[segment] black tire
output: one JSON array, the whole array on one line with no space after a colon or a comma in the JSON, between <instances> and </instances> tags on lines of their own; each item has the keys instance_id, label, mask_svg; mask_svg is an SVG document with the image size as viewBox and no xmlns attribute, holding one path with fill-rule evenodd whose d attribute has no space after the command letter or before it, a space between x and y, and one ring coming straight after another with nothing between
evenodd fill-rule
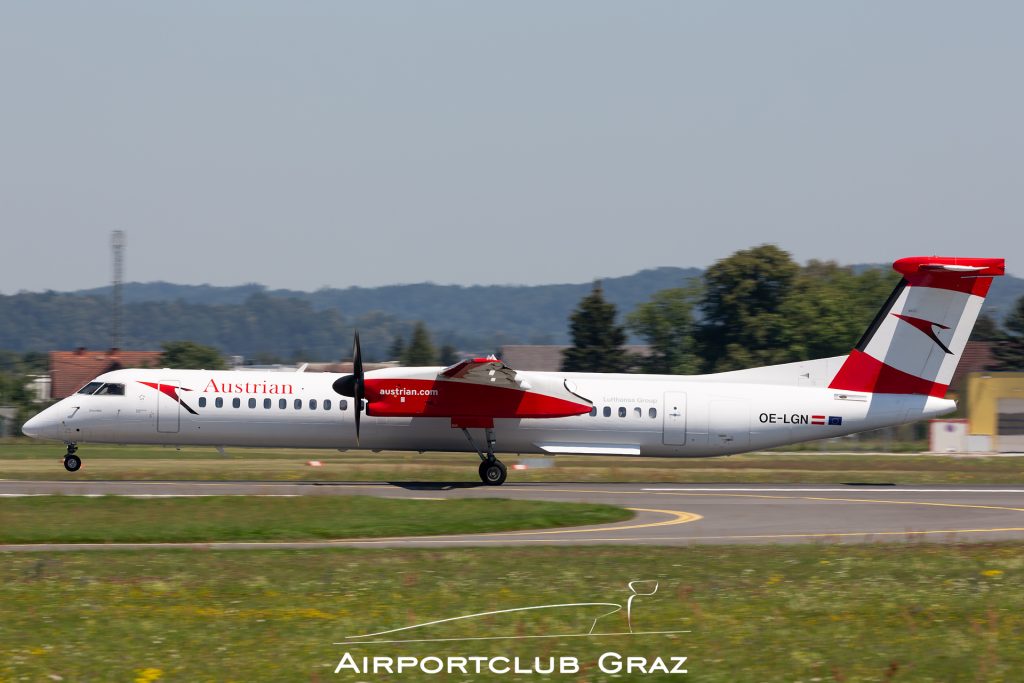
<instances>
[{"instance_id":1,"label":"black tire","mask_svg":"<svg viewBox=\"0 0 1024 683\"><path fill-rule=\"evenodd\" d=\"M67 471L71 472L75 472L79 470L81 466L81 460L78 456L71 454L65 456L64 462L64 466Z\"/></svg>"},{"instance_id":2,"label":"black tire","mask_svg":"<svg viewBox=\"0 0 1024 683\"><path fill-rule=\"evenodd\" d=\"M501 462L496 460L492 462L486 461L482 462L479 468L479 474L482 482L487 485L494 486L499 486L505 482L507 478L507 467Z\"/></svg>"}]
</instances>

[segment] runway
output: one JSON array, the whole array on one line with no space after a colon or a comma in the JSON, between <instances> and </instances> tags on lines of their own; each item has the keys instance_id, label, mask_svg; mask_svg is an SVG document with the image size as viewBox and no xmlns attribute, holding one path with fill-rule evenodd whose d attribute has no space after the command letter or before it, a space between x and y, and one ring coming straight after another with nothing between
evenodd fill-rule
<instances>
[{"instance_id":1,"label":"runway","mask_svg":"<svg viewBox=\"0 0 1024 683\"><path fill-rule=\"evenodd\" d=\"M0 481L0 497L48 494L158 496L252 495L281 496L318 495L360 495L415 499L443 499L475 497L606 503L634 509L636 517L625 522L600 526L453 536L408 537L302 542L248 542L84 545L73 544L0 545L0 551L175 547L220 549L374 547L465 547L470 546L624 544L647 545L901 542L975 542L1001 540L1024 540L1024 487L863 486L855 485L824 486L541 483L507 484L499 488L463 483L112 481L7 481Z\"/></svg>"}]
</instances>

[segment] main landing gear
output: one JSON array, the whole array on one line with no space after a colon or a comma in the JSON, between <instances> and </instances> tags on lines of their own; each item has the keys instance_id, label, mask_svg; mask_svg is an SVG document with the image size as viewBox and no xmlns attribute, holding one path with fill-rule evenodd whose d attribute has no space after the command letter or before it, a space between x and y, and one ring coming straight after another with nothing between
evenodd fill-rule
<instances>
[{"instance_id":1,"label":"main landing gear","mask_svg":"<svg viewBox=\"0 0 1024 683\"><path fill-rule=\"evenodd\" d=\"M72 442L67 442L67 451L63 461L65 469L70 472L75 472L79 470L81 466L81 459L76 455L77 451L77 445Z\"/></svg>"},{"instance_id":2,"label":"main landing gear","mask_svg":"<svg viewBox=\"0 0 1024 683\"><path fill-rule=\"evenodd\" d=\"M494 448L496 441L492 428L486 428L485 432L487 443L487 449L486 453L479 448L466 427L461 429L470 443L477 452L481 460L478 471L481 480L485 485L498 486L504 483L507 477L507 468L504 463L497 459L494 453Z\"/></svg>"}]
</instances>

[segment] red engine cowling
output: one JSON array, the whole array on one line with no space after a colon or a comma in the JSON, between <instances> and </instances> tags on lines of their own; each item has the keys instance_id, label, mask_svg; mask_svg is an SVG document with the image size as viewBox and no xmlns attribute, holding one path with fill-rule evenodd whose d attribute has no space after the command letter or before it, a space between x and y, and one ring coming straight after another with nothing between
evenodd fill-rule
<instances>
[{"instance_id":1,"label":"red engine cowling","mask_svg":"<svg viewBox=\"0 0 1024 683\"><path fill-rule=\"evenodd\" d=\"M368 402L367 414L372 416L475 418L551 418L574 416L590 412L592 405L579 397L565 398L534 390L436 379L388 378L375 379L367 377L365 381L365 394Z\"/></svg>"}]
</instances>

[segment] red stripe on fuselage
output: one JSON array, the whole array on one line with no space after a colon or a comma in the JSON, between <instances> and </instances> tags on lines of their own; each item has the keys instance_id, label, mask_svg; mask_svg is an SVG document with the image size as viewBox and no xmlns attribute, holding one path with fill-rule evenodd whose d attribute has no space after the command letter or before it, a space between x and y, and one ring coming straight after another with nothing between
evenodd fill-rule
<instances>
[{"instance_id":1,"label":"red stripe on fuselage","mask_svg":"<svg viewBox=\"0 0 1024 683\"><path fill-rule=\"evenodd\" d=\"M930 381L896 369L861 351L853 350L830 384L828 388L864 392L900 394L915 394L939 397L944 397L948 389L948 385Z\"/></svg>"},{"instance_id":2,"label":"red stripe on fuselage","mask_svg":"<svg viewBox=\"0 0 1024 683\"><path fill-rule=\"evenodd\" d=\"M592 406L519 389L453 381L438 381L431 379L375 379L367 378L364 383L368 404L368 414L374 416L414 417L459 417L520 418L549 418L573 416L588 413Z\"/></svg>"}]
</instances>

